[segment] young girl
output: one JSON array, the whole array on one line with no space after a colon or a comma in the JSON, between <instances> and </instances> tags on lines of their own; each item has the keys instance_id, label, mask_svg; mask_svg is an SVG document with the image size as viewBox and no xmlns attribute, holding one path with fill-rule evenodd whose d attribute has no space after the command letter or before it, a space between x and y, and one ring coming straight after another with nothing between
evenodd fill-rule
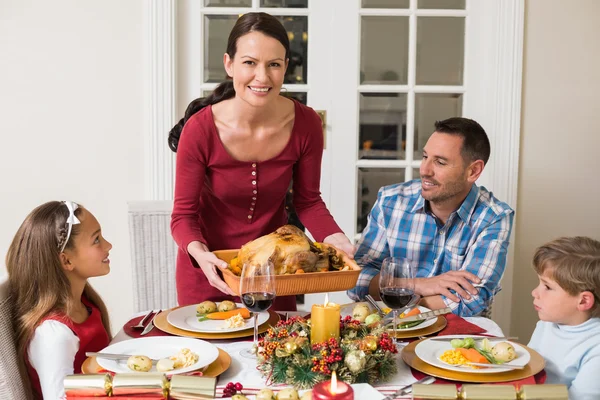
<instances>
[{"instance_id":1,"label":"young girl","mask_svg":"<svg viewBox=\"0 0 600 400\"><path fill-rule=\"evenodd\" d=\"M110 269L108 256L112 245L103 238L98 220L87 210L70 201L61 202L53 201L39 206L28 215L16 234L9 248L6 260L11 296L14 306L18 350L27 367L35 398L60 399L64 397L63 379L67 374L80 373L86 352L101 350L109 344L111 338L109 322L106 308L100 297L87 282L87 278L106 275Z\"/></svg>"}]
</instances>

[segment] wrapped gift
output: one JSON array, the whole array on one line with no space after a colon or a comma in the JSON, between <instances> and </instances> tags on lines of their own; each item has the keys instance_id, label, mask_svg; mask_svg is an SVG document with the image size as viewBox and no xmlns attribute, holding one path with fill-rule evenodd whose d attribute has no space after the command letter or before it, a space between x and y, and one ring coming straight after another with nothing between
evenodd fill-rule
<instances>
[{"instance_id":1,"label":"wrapped gift","mask_svg":"<svg viewBox=\"0 0 600 400\"><path fill-rule=\"evenodd\" d=\"M466 384L461 387L460 396L460 400L517 400L517 393L513 385L499 385L477 384Z\"/></svg>"},{"instance_id":2,"label":"wrapped gift","mask_svg":"<svg viewBox=\"0 0 600 400\"><path fill-rule=\"evenodd\" d=\"M77 375L70 375L65 377L64 382L65 393L68 398L87 397L97 397L108 396L112 394L112 379L110 374L79 374Z\"/></svg>"},{"instance_id":3,"label":"wrapped gift","mask_svg":"<svg viewBox=\"0 0 600 400\"><path fill-rule=\"evenodd\" d=\"M544 385L525 385L521 386L518 399L523 400L569 400L567 387L565 385L555 384L546 384Z\"/></svg>"},{"instance_id":4,"label":"wrapped gift","mask_svg":"<svg viewBox=\"0 0 600 400\"><path fill-rule=\"evenodd\" d=\"M170 383L170 399L177 400L200 399L212 399L215 397L216 385L216 378L212 377L187 376L179 375L172 375Z\"/></svg>"},{"instance_id":5,"label":"wrapped gift","mask_svg":"<svg viewBox=\"0 0 600 400\"><path fill-rule=\"evenodd\" d=\"M435 385L417 384L413 384L412 389L413 399L417 400L455 400L459 397L455 385Z\"/></svg>"},{"instance_id":6,"label":"wrapped gift","mask_svg":"<svg viewBox=\"0 0 600 400\"><path fill-rule=\"evenodd\" d=\"M117 374L113 377L112 386L112 395L116 397L119 396L127 396L131 397L140 396L147 398L164 399L168 398L169 384L165 375L158 373L149 373L145 374L135 373L125 373L123 374Z\"/></svg>"}]
</instances>

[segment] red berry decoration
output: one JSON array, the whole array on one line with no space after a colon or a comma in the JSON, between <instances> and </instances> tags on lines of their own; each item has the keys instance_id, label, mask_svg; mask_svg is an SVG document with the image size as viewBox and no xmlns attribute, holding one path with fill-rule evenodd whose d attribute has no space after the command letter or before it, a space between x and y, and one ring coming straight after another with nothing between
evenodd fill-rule
<instances>
[{"instance_id":1,"label":"red berry decoration","mask_svg":"<svg viewBox=\"0 0 600 400\"><path fill-rule=\"evenodd\" d=\"M236 391L241 391L243 389L243 385L239 382L236 382L234 386Z\"/></svg>"}]
</instances>

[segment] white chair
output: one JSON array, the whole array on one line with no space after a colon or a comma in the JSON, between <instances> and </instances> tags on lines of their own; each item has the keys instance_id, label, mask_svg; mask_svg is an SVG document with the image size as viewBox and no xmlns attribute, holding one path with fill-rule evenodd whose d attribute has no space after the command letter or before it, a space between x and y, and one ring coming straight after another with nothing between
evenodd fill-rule
<instances>
[{"instance_id":1,"label":"white chair","mask_svg":"<svg viewBox=\"0 0 600 400\"><path fill-rule=\"evenodd\" d=\"M25 376L26 371L20 369L20 362L16 347L16 343L14 333L12 309L9 294L8 282L5 276L0 279L0 399L23 400L31 399L32 394L28 387L28 381Z\"/></svg>"},{"instance_id":2,"label":"white chair","mask_svg":"<svg viewBox=\"0 0 600 400\"><path fill-rule=\"evenodd\" d=\"M170 220L173 205L171 201L137 201L128 203L128 212L133 281L134 312L138 312L153 309L167 309L177 306L175 279L175 269L177 253L177 247L171 235L170 226Z\"/></svg>"}]
</instances>

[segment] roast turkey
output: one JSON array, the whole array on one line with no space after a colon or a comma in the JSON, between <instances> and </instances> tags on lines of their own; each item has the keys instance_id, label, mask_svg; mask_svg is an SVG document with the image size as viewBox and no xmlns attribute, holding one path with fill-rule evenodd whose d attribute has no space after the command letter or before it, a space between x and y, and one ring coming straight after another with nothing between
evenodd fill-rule
<instances>
[{"instance_id":1,"label":"roast turkey","mask_svg":"<svg viewBox=\"0 0 600 400\"><path fill-rule=\"evenodd\" d=\"M284 225L272 233L258 238L242 246L237 256L239 265L242 266L246 264L257 265L263 264L268 260L273 262L276 275L289 274L294 274L299 269L305 272L327 271L329 268L329 249L324 250L322 246L317 246L299 229L292 225Z\"/></svg>"}]
</instances>

